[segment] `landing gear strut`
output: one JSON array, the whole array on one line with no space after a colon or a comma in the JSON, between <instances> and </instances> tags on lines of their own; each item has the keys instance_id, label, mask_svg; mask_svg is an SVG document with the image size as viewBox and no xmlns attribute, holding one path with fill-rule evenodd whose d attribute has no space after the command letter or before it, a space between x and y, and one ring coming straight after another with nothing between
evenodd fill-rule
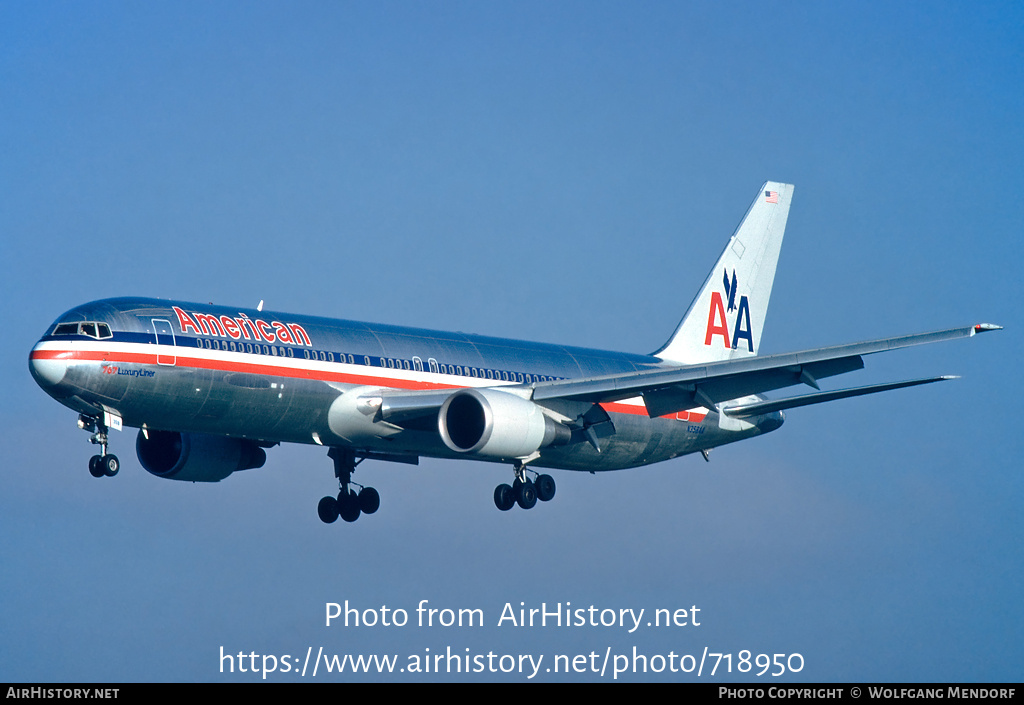
<instances>
[{"instance_id":1,"label":"landing gear strut","mask_svg":"<svg viewBox=\"0 0 1024 705\"><path fill-rule=\"evenodd\" d=\"M538 500L546 502L551 500L555 496L556 487L554 479L548 474L537 474L534 480L528 479L526 465L521 461L517 461L514 466L515 478L512 485L501 484L496 487L494 493L494 502L497 508L502 511L508 511L516 504L525 509L530 509L534 507Z\"/></svg>"},{"instance_id":2,"label":"landing gear strut","mask_svg":"<svg viewBox=\"0 0 1024 705\"><path fill-rule=\"evenodd\" d=\"M120 466L118 458L112 454L108 454L108 428L103 422L96 418L81 414L78 420L78 427L93 434L90 438L90 443L101 446L101 454L92 456L89 462L89 471L92 476L98 478L106 476L113 477L118 473Z\"/></svg>"},{"instance_id":3,"label":"landing gear strut","mask_svg":"<svg viewBox=\"0 0 1024 705\"><path fill-rule=\"evenodd\" d=\"M330 449L328 455L334 462L335 474L339 481L340 488L337 497L325 496L318 502L318 517L325 523L333 523L340 517L347 522L355 522L361 514L374 514L380 506L380 495L374 488L362 486L352 482L351 476L355 469L365 458L356 460L354 450L335 446ZM353 487L360 487L357 493Z\"/></svg>"}]
</instances>

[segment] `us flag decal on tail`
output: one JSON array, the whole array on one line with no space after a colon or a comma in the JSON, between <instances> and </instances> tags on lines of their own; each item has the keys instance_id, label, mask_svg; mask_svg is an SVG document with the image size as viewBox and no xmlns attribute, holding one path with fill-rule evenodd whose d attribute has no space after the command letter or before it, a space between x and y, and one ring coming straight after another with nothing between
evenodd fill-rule
<instances>
[{"instance_id":1,"label":"us flag decal on tail","mask_svg":"<svg viewBox=\"0 0 1024 705\"><path fill-rule=\"evenodd\" d=\"M765 200L767 203L771 203L778 204L778 191L765 191Z\"/></svg>"}]
</instances>

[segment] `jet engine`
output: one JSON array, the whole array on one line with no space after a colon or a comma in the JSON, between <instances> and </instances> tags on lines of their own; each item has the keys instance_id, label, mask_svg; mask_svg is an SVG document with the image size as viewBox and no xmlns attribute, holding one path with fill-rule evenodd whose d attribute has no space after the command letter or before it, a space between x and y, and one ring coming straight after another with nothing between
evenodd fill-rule
<instances>
[{"instance_id":1,"label":"jet engine","mask_svg":"<svg viewBox=\"0 0 1024 705\"><path fill-rule=\"evenodd\" d=\"M441 407L438 417L439 430L444 443L449 449L461 453L470 453L491 458L520 458L528 456L543 447L567 444L571 439L571 430L548 416L533 402L512 394L491 389L464 389L451 395Z\"/></svg>"},{"instance_id":2,"label":"jet engine","mask_svg":"<svg viewBox=\"0 0 1024 705\"><path fill-rule=\"evenodd\" d=\"M139 461L148 472L162 478L198 482L217 482L227 477L235 471L262 467L266 460L266 452L254 442L241 439L211 435L149 430L145 433L140 430L136 444Z\"/></svg>"}]
</instances>

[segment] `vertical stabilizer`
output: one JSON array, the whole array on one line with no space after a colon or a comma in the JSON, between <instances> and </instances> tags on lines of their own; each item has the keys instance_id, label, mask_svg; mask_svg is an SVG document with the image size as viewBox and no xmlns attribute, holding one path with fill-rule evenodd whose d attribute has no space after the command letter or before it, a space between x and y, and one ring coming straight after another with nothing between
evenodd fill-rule
<instances>
[{"instance_id":1,"label":"vertical stabilizer","mask_svg":"<svg viewBox=\"0 0 1024 705\"><path fill-rule=\"evenodd\" d=\"M668 362L691 364L749 357L758 354L761 337L794 188L788 184L766 181L671 338L664 346L653 354Z\"/></svg>"}]
</instances>

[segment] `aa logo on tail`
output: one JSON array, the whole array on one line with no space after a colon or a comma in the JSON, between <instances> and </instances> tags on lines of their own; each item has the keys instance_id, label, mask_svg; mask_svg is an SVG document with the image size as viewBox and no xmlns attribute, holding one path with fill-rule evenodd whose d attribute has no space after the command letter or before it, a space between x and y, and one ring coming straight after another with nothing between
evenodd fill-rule
<instances>
[{"instance_id":1,"label":"aa logo on tail","mask_svg":"<svg viewBox=\"0 0 1024 705\"><path fill-rule=\"evenodd\" d=\"M722 292L712 291L704 345L711 346L714 336L721 336L725 348L737 349L739 342L745 339L747 350L754 354L748 299L746 295L740 296L737 303L738 289L738 281L735 268L730 279L728 269L723 272L724 302ZM731 335L726 313L731 314L736 311Z\"/></svg>"}]
</instances>

